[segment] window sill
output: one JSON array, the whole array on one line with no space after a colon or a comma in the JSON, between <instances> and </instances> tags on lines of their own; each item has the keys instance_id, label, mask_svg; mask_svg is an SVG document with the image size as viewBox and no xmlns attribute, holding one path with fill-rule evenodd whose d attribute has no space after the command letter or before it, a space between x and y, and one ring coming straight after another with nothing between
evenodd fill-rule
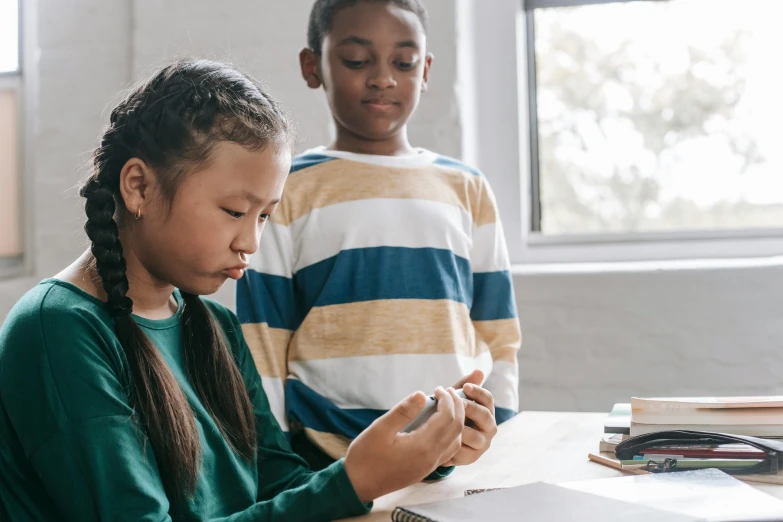
<instances>
[{"instance_id":1,"label":"window sill","mask_svg":"<svg viewBox=\"0 0 783 522\"><path fill-rule=\"evenodd\" d=\"M532 248L542 245L579 245L602 244L669 242L710 241L743 240L766 239L783 239L783 228L766 228L746 229L738 228L736 229L710 230L686 230L655 232L609 233L569 234L548 235L541 233L531 233L527 239L528 245Z\"/></svg>"},{"instance_id":2,"label":"window sill","mask_svg":"<svg viewBox=\"0 0 783 522\"><path fill-rule=\"evenodd\" d=\"M622 273L638 273L670 271L702 271L783 267L783 256L770 256L766 257L704 259L610 262L538 263L534 264L513 264L511 270L512 276L548 275L572 275Z\"/></svg>"},{"instance_id":3,"label":"window sill","mask_svg":"<svg viewBox=\"0 0 783 522\"><path fill-rule=\"evenodd\" d=\"M510 234L507 238L512 264L526 265L537 264L600 264L653 262L666 264L687 261L711 260L717 263L735 259L753 259L783 256L783 229L752 229L685 231L611 234L545 236L539 233L532 233L517 240Z\"/></svg>"}]
</instances>

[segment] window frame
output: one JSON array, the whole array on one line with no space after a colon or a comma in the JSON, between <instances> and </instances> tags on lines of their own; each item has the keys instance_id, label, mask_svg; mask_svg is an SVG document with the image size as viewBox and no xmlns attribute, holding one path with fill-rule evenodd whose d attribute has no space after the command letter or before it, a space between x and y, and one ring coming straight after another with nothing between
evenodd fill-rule
<instances>
[{"instance_id":1,"label":"window frame","mask_svg":"<svg viewBox=\"0 0 783 522\"><path fill-rule=\"evenodd\" d=\"M31 265L31 259L26 255L29 233L28 224L30 220L27 215L29 199L27 193L29 184L26 178L27 152L26 146L27 140L26 133L27 129L26 120L27 116L24 75L25 67L24 60L26 55L23 51L26 33L24 26L25 12L22 0L18 0L18 46L17 51L18 55L17 68L13 71L0 72L0 90L11 90L15 93L16 107L17 167L18 171L17 196L18 205L17 212L17 224L19 237L20 251L19 255L5 256L0 255L0 280L6 279L23 275L30 271Z\"/></svg>"},{"instance_id":2,"label":"window frame","mask_svg":"<svg viewBox=\"0 0 783 522\"><path fill-rule=\"evenodd\" d=\"M23 0L17 0L17 41L18 39L17 48L17 69L13 71L0 71L0 78L7 76L21 76L23 67L22 61L23 57L22 49L23 37L23 25L22 21L23 17Z\"/></svg>"},{"instance_id":3,"label":"window frame","mask_svg":"<svg viewBox=\"0 0 783 522\"><path fill-rule=\"evenodd\" d=\"M475 92L471 100L476 106L476 162L490 182L497 197L512 264L581 263L770 257L783 255L783 228L704 230L688 230L649 232L545 235L540 232L540 208L537 166L538 141L535 79L533 9L640 1L669 1L665 0L493 0L493 9L481 9L476 2L462 13L472 24L473 56L467 58ZM512 64L513 72L506 71L497 64ZM493 61L479 58L493 55Z\"/></svg>"}]
</instances>

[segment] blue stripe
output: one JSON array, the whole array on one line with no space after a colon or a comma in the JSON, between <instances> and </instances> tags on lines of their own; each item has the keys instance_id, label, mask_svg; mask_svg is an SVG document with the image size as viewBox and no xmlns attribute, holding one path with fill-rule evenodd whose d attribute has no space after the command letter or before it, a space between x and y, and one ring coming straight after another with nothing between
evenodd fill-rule
<instances>
[{"instance_id":1,"label":"blue stripe","mask_svg":"<svg viewBox=\"0 0 783 522\"><path fill-rule=\"evenodd\" d=\"M242 278L238 281L236 295L237 315L241 323L267 323L269 327L296 330L301 322L300 317L297 313L294 296L293 279L261 273L248 268Z\"/></svg>"},{"instance_id":2,"label":"blue stripe","mask_svg":"<svg viewBox=\"0 0 783 522\"><path fill-rule=\"evenodd\" d=\"M495 415L497 426L509 420L514 417L518 413L513 410L505 408L496 407L495 411Z\"/></svg>"},{"instance_id":3,"label":"blue stripe","mask_svg":"<svg viewBox=\"0 0 783 522\"><path fill-rule=\"evenodd\" d=\"M300 423L305 427L321 432L339 434L351 439L355 438L374 421L385 413L385 410L363 409L341 409L324 397L314 391L300 381L294 378L286 380L285 393L286 411L289 419Z\"/></svg>"},{"instance_id":4,"label":"blue stripe","mask_svg":"<svg viewBox=\"0 0 783 522\"><path fill-rule=\"evenodd\" d=\"M455 168L469 173L478 176L482 176L481 172L474 168L462 162L452 158L444 156L439 155L434 164L451 168Z\"/></svg>"},{"instance_id":5,"label":"blue stripe","mask_svg":"<svg viewBox=\"0 0 783 522\"><path fill-rule=\"evenodd\" d=\"M294 277L297 296L304 307L301 311L303 317L314 306L323 306L386 299L450 299L470 306L472 299L472 284L470 262L447 249L424 248L375 247L344 250L335 256L302 269Z\"/></svg>"},{"instance_id":6,"label":"blue stripe","mask_svg":"<svg viewBox=\"0 0 783 522\"><path fill-rule=\"evenodd\" d=\"M293 173L322 163L336 159L336 158L328 156L310 153L297 156L292 160L292 165L289 173Z\"/></svg>"},{"instance_id":7,"label":"blue stripe","mask_svg":"<svg viewBox=\"0 0 783 522\"><path fill-rule=\"evenodd\" d=\"M475 321L481 321L517 318L516 305L514 299L511 275L508 271L473 273L473 305L471 309L471 319Z\"/></svg>"}]
</instances>

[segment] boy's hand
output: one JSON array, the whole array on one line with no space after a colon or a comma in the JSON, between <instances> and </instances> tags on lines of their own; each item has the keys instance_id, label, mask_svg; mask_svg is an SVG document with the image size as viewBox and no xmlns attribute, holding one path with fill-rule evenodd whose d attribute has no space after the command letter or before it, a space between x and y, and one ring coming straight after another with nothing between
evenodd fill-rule
<instances>
[{"instance_id":1,"label":"boy's hand","mask_svg":"<svg viewBox=\"0 0 783 522\"><path fill-rule=\"evenodd\" d=\"M483 382L484 375L480 370L476 370L461 380L453 387L458 388L462 387L467 398L472 400L465 400L465 416L468 421L462 432L462 444L460 449L454 457L442 464L444 466L466 465L475 462L490 447L491 441L498 431L495 415L494 399L491 393L479 385Z\"/></svg>"},{"instance_id":2,"label":"boy's hand","mask_svg":"<svg viewBox=\"0 0 783 522\"><path fill-rule=\"evenodd\" d=\"M359 498L365 503L386 494L422 480L442 462L452 459L461 448L461 437L465 419L464 402L453 389L445 390L440 387L434 391L437 398L437 410L425 424L411 433L400 433L423 409L426 399L423 393L418 392L409 396L372 424L355 439L349 447L344 462L346 472Z\"/></svg>"}]
</instances>

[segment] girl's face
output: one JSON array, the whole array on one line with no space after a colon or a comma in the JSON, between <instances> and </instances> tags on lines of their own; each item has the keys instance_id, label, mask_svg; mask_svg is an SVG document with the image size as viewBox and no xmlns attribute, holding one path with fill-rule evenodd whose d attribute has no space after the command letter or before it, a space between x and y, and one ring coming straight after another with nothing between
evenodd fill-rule
<instances>
[{"instance_id":1,"label":"girl's face","mask_svg":"<svg viewBox=\"0 0 783 522\"><path fill-rule=\"evenodd\" d=\"M241 277L250 255L256 252L265 222L274 211L281 198L291 161L291 153L288 147L271 144L261 151L250 151L237 144L221 141L214 149L207 162L195 171L187 173L177 189L170 205L163 198L156 184L152 183L142 205L142 219L133 222L130 240L134 254L154 278L193 294L206 295L216 292L228 278L237 279Z\"/></svg>"}]
</instances>

